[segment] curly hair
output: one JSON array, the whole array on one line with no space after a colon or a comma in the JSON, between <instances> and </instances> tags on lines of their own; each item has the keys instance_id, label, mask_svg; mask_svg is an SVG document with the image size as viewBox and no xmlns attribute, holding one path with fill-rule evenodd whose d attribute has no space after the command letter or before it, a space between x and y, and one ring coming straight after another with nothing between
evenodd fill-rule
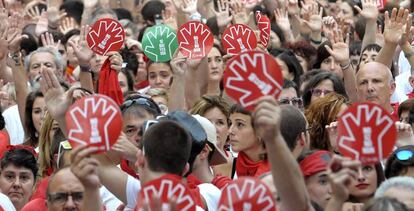
<instances>
[{"instance_id":1,"label":"curly hair","mask_svg":"<svg viewBox=\"0 0 414 211\"><path fill-rule=\"evenodd\" d=\"M325 126L335 121L338 114L343 104L347 104L347 100L344 96L334 93L330 93L324 97L316 100L309 107L305 112L305 115L310 125L309 133L311 142L309 147L312 149L319 149L324 150L333 151L330 141L328 132L325 130Z\"/></svg>"},{"instance_id":2,"label":"curly hair","mask_svg":"<svg viewBox=\"0 0 414 211\"><path fill-rule=\"evenodd\" d=\"M310 69L312 65L312 64L316 58L316 56L315 56L317 52L315 47L313 47L308 41L300 40L302 41L291 42L287 42L284 46L284 47L293 51L295 55L301 56L302 57L307 61L308 65L308 69Z\"/></svg>"}]
</instances>

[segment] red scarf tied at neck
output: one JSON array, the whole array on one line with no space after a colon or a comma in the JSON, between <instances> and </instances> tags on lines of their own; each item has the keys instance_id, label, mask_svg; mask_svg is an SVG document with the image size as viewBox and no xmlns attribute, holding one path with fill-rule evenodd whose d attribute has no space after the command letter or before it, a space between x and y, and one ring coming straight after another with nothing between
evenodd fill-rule
<instances>
[{"instance_id":1,"label":"red scarf tied at neck","mask_svg":"<svg viewBox=\"0 0 414 211\"><path fill-rule=\"evenodd\" d=\"M268 162L267 159L256 162L251 161L249 157L243 152L239 152L238 155L236 162L236 172L238 177L245 176L249 176L258 177L261 175L270 171L270 167Z\"/></svg>"}]
</instances>

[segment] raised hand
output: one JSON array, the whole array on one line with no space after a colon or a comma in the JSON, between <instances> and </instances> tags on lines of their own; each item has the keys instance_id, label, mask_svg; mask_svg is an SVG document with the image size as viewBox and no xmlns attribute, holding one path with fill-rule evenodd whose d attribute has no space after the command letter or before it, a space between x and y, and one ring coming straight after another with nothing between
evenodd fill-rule
<instances>
[{"instance_id":1,"label":"raised hand","mask_svg":"<svg viewBox=\"0 0 414 211\"><path fill-rule=\"evenodd\" d=\"M44 33L48 31L48 24L47 11L42 13L41 14L41 15L37 22L35 30L35 34L38 36L39 36Z\"/></svg>"},{"instance_id":2,"label":"raised hand","mask_svg":"<svg viewBox=\"0 0 414 211\"><path fill-rule=\"evenodd\" d=\"M59 30L64 34L65 34L74 29L78 28L78 24L76 22L74 18L70 17L65 17L61 22L60 27L59 25Z\"/></svg>"},{"instance_id":3,"label":"raised hand","mask_svg":"<svg viewBox=\"0 0 414 211\"><path fill-rule=\"evenodd\" d=\"M40 10L40 5L46 5L46 2L37 0L33 1L32 1L26 5L25 10L26 14L34 21L37 22L40 18L42 13L46 11L44 10Z\"/></svg>"},{"instance_id":4,"label":"raised hand","mask_svg":"<svg viewBox=\"0 0 414 211\"><path fill-rule=\"evenodd\" d=\"M48 32L47 32L41 35L41 41L44 47L50 48L57 52L58 52L58 48L60 43L61 43L61 40L59 40L55 43L54 39L52 34Z\"/></svg>"},{"instance_id":5,"label":"raised hand","mask_svg":"<svg viewBox=\"0 0 414 211\"><path fill-rule=\"evenodd\" d=\"M334 17L330 16L325 16L327 17L323 17L322 21L323 25L322 30L324 34L324 35L328 35L338 29L338 25Z\"/></svg>"},{"instance_id":6,"label":"raised hand","mask_svg":"<svg viewBox=\"0 0 414 211\"><path fill-rule=\"evenodd\" d=\"M181 6L181 10L186 13L190 15L196 13L197 11L197 1L199 0L183 0L183 2Z\"/></svg>"},{"instance_id":7,"label":"raised hand","mask_svg":"<svg viewBox=\"0 0 414 211\"><path fill-rule=\"evenodd\" d=\"M121 55L117 52L115 51L111 51L106 54L106 56L108 56L111 66L110 64L111 69L116 70L118 74L121 71L122 67L123 60Z\"/></svg>"},{"instance_id":8,"label":"raised hand","mask_svg":"<svg viewBox=\"0 0 414 211\"><path fill-rule=\"evenodd\" d=\"M8 46L9 52L13 54L19 52L20 48L20 44L22 40L22 39L27 38L27 35L22 35L22 30L24 26L24 22L23 17L21 14L17 13L13 13L12 15L8 17L8 30L7 34Z\"/></svg>"},{"instance_id":9,"label":"raised hand","mask_svg":"<svg viewBox=\"0 0 414 211\"><path fill-rule=\"evenodd\" d=\"M343 203L348 199L349 195L349 187L351 184L352 180L357 178L357 169L362 164L358 161L354 161L347 158L341 157L337 155L334 155L329 165L328 172L328 180L331 186L332 196L331 200L336 200Z\"/></svg>"},{"instance_id":10,"label":"raised hand","mask_svg":"<svg viewBox=\"0 0 414 211\"><path fill-rule=\"evenodd\" d=\"M79 63L80 66L85 67L90 66L90 62L94 55L94 53L90 49L87 44L86 37L88 33L90 30L90 26L86 25L81 28L80 37L79 43L78 44L74 42L71 40L70 39L69 44L73 49L75 54L78 59Z\"/></svg>"},{"instance_id":11,"label":"raised hand","mask_svg":"<svg viewBox=\"0 0 414 211\"><path fill-rule=\"evenodd\" d=\"M254 110L253 117L255 130L260 138L265 141L273 141L276 136L280 135L280 129L281 113L280 109L276 101L273 97L269 96L265 96L257 100L256 105L255 112Z\"/></svg>"},{"instance_id":12,"label":"raised hand","mask_svg":"<svg viewBox=\"0 0 414 211\"><path fill-rule=\"evenodd\" d=\"M326 50L327 50L333 58L343 66L349 64L350 60L349 53L349 44L347 43L349 39L349 33L347 36L347 42L344 42L343 35L342 37L342 32L339 30L335 30L334 32L329 34L328 36L330 41L332 45L332 49L327 45L325 45Z\"/></svg>"},{"instance_id":13,"label":"raised hand","mask_svg":"<svg viewBox=\"0 0 414 211\"><path fill-rule=\"evenodd\" d=\"M263 0L257 0L256 2L252 3L250 1L246 1L245 6L246 4L246 8L250 11L251 10L257 5L261 4Z\"/></svg>"},{"instance_id":14,"label":"raised hand","mask_svg":"<svg viewBox=\"0 0 414 211\"><path fill-rule=\"evenodd\" d=\"M397 135L398 133L396 145L398 147L409 145L414 145L414 136L413 131L410 124L405 123L397 121L395 124L397 131Z\"/></svg>"},{"instance_id":15,"label":"raised hand","mask_svg":"<svg viewBox=\"0 0 414 211\"><path fill-rule=\"evenodd\" d=\"M225 28L231 21L233 17L229 15L230 2L227 0L219 0L218 3L218 10L216 11L214 11L216 16L217 22L219 28Z\"/></svg>"},{"instance_id":16,"label":"raised hand","mask_svg":"<svg viewBox=\"0 0 414 211\"><path fill-rule=\"evenodd\" d=\"M84 6L86 8L91 9L95 8L98 4L98 0L83 0Z\"/></svg>"},{"instance_id":17,"label":"raised hand","mask_svg":"<svg viewBox=\"0 0 414 211\"><path fill-rule=\"evenodd\" d=\"M246 8L241 2L237 1L236 1L232 3L232 12L233 20L234 24L247 24L249 21L249 16L247 12Z\"/></svg>"},{"instance_id":18,"label":"raised hand","mask_svg":"<svg viewBox=\"0 0 414 211\"><path fill-rule=\"evenodd\" d=\"M172 71L175 77L176 76L184 76L188 68L187 61L187 60L179 51L179 49L177 49L170 63L171 65Z\"/></svg>"},{"instance_id":19,"label":"raised hand","mask_svg":"<svg viewBox=\"0 0 414 211\"><path fill-rule=\"evenodd\" d=\"M58 79L53 70L46 68L41 72L41 76L40 87L44 97L48 111L54 119L64 119L66 112L71 104L74 89L73 88L69 90L67 94L65 94L63 89L60 84Z\"/></svg>"},{"instance_id":20,"label":"raised hand","mask_svg":"<svg viewBox=\"0 0 414 211\"><path fill-rule=\"evenodd\" d=\"M326 129L328 133L329 137L329 138L331 145L333 151L337 151L338 148L336 143L337 143L338 132L337 128L338 124L338 122L337 121L330 123L331 124L325 126Z\"/></svg>"},{"instance_id":21,"label":"raised hand","mask_svg":"<svg viewBox=\"0 0 414 211\"><path fill-rule=\"evenodd\" d=\"M283 9L278 9L274 11L276 22L276 23L282 31L286 32L287 31L291 30L290 22L288 16L288 12Z\"/></svg>"},{"instance_id":22,"label":"raised hand","mask_svg":"<svg viewBox=\"0 0 414 211\"><path fill-rule=\"evenodd\" d=\"M71 170L76 177L78 178L85 188L100 188L100 182L98 174L99 161L96 159L90 156L100 150L96 147L91 147L84 145L76 148L72 150L71 155Z\"/></svg>"},{"instance_id":23,"label":"raised hand","mask_svg":"<svg viewBox=\"0 0 414 211\"><path fill-rule=\"evenodd\" d=\"M409 14L409 10L401 8L397 10L398 9L394 8L391 13L390 17L388 11L385 12L385 19L384 24L385 22L384 33L384 39L385 43L396 44L394 45L398 44L402 37L402 35L404 31L404 26L407 22Z\"/></svg>"},{"instance_id":24,"label":"raised hand","mask_svg":"<svg viewBox=\"0 0 414 211\"><path fill-rule=\"evenodd\" d=\"M49 27L53 27L53 30L55 26L57 30L58 28L58 24L61 19L67 15L66 11L61 13L57 7L48 7L47 11L47 15L49 26Z\"/></svg>"},{"instance_id":25,"label":"raised hand","mask_svg":"<svg viewBox=\"0 0 414 211\"><path fill-rule=\"evenodd\" d=\"M112 146L112 150L116 152L121 154L123 158L131 162L135 163L135 162L137 158L136 156L138 149L137 143L135 144L129 141L124 133L121 133L116 143Z\"/></svg>"},{"instance_id":26,"label":"raised hand","mask_svg":"<svg viewBox=\"0 0 414 211\"><path fill-rule=\"evenodd\" d=\"M312 4L311 8L310 6L309 16L309 20L304 19L304 23L309 27L312 32L320 32L322 28L322 22L323 8L317 8L320 7L316 4Z\"/></svg>"},{"instance_id":27,"label":"raised hand","mask_svg":"<svg viewBox=\"0 0 414 211\"><path fill-rule=\"evenodd\" d=\"M0 60L4 59L6 56L8 52L8 42L7 38L8 32L8 26L7 22L5 23L1 23L0 26ZM1 8L0 10L2 10ZM3 9L4 11L4 8Z\"/></svg>"},{"instance_id":28,"label":"raised hand","mask_svg":"<svg viewBox=\"0 0 414 211\"><path fill-rule=\"evenodd\" d=\"M411 45L411 43L413 40L414 31L414 27L410 24L408 24L408 23L412 23L412 17L410 14L408 17L407 23L404 30L404 31L401 38L399 42L399 45L402 45L406 44Z\"/></svg>"},{"instance_id":29,"label":"raised hand","mask_svg":"<svg viewBox=\"0 0 414 211\"><path fill-rule=\"evenodd\" d=\"M356 5L356 6L353 7L360 13L360 15L363 17L367 20L371 20L376 21L379 14L379 12L376 4L376 0L363 0L362 3L362 11L360 7Z\"/></svg>"}]
</instances>

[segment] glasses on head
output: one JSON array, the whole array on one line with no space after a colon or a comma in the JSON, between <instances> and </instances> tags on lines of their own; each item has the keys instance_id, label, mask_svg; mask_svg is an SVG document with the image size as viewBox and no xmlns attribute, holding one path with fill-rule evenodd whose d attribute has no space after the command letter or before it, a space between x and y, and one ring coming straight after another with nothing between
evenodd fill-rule
<instances>
[{"instance_id":1,"label":"glasses on head","mask_svg":"<svg viewBox=\"0 0 414 211\"><path fill-rule=\"evenodd\" d=\"M288 104L293 105L298 107L302 107L303 105L303 100L301 98L297 98L295 97L290 99L286 98L280 99L279 102L281 104Z\"/></svg>"},{"instance_id":2,"label":"glasses on head","mask_svg":"<svg viewBox=\"0 0 414 211\"><path fill-rule=\"evenodd\" d=\"M414 161L413 157L414 153L412 150L406 149L400 149L396 151L394 155L400 162L408 164L412 164Z\"/></svg>"},{"instance_id":3,"label":"glasses on head","mask_svg":"<svg viewBox=\"0 0 414 211\"><path fill-rule=\"evenodd\" d=\"M159 107L153 102L152 102L148 99L144 97L138 97L140 98L129 99L131 100L126 100L121 106L121 110L122 110L126 109L135 104L140 106L144 106L149 109L153 111L158 114L160 114L161 113Z\"/></svg>"},{"instance_id":4,"label":"glasses on head","mask_svg":"<svg viewBox=\"0 0 414 211\"><path fill-rule=\"evenodd\" d=\"M59 143L58 153L57 160L56 164L58 169L60 168L60 163L61 157L63 153L64 150L72 150L72 149L71 145L69 141L63 141Z\"/></svg>"},{"instance_id":5,"label":"glasses on head","mask_svg":"<svg viewBox=\"0 0 414 211\"><path fill-rule=\"evenodd\" d=\"M319 89L315 88L317 89L311 89L312 96L313 95L318 97L320 96L323 95L321 94L326 95L330 93L331 93L335 92L330 90L325 90Z\"/></svg>"},{"instance_id":6,"label":"glasses on head","mask_svg":"<svg viewBox=\"0 0 414 211\"><path fill-rule=\"evenodd\" d=\"M53 193L48 195L49 199L50 202L56 204L63 204L67 202L69 198L69 196L71 196L74 203L80 204L82 202L83 198L83 192L56 192L58 193Z\"/></svg>"}]
</instances>

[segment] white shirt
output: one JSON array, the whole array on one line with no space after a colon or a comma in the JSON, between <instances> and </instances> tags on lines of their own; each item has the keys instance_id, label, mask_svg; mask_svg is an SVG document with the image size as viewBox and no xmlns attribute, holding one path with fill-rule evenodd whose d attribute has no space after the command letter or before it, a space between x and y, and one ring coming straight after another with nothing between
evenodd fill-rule
<instances>
[{"instance_id":1,"label":"white shirt","mask_svg":"<svg viewBox=\"0 0 414 211\"><path fill-rule=\"evenodd\" d=\"M0 194L0 208L1 208L6 211L16 211L15 207L14 206L10 200L7 196L1 193Z\"/></svg>"},{"instance_id":2,"label":"white shirt","mask_svg":"<svg viewBox=\"0 0 414 211\"><path fill-rule=\"evenodd\" d=\"M22 144L24 141L25 133L21 122L17 105L14 105L4 111L2 114L4 118L5 122L5 127L9 135L10 139L10 144L13 145Z\"/></svg>"},{"instance_id":3,"label":"white shirt","mask_svg":"<svg viewBox=\"0 0 414 211\"><path fill-rule=\"evenodd\" d=\"M219 202L221 195L221 191L215 186L209 183L205 183L198 185L199 190L201 195L204 199L206 203L208 210L216 210L218 207Z\"/></svg>"}]
</instances>

